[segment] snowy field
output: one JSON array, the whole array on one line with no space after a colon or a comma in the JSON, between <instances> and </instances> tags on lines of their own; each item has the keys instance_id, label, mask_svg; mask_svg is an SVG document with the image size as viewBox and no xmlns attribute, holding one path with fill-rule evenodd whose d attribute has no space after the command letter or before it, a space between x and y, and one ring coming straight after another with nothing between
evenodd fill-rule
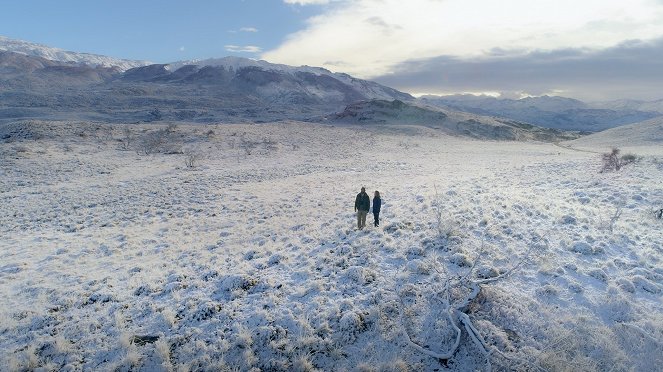
<instances>
[{"instance_id":1,"label":"snowy field","mask_svg":"<svg viewBox=\"0 0 663 372\"><path fill-rule=\"evenodd\" d=\"M161 127L155 124L116 126L79 123L23 123L0 126L0 298L0 370L214 371L219 370L462 371L473 370L574 371L663 371L663 221L655 218L654 211L663 207L663 147L660 142L643 147L643 157L618 172L600 173L600 154L610 148L574 141L576 150L544 143L484 142L453 138L423 127L339 127L291 122L275 124ZM354 199L361 186L382 192L382 225L373 228L371 213L365 230L355 230Z\"/></svg>"}]
</instances>

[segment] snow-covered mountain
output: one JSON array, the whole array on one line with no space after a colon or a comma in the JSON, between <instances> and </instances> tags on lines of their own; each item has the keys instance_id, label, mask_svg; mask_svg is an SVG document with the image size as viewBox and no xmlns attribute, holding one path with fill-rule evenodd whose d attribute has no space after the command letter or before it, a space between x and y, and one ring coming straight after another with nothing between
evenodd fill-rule
<instances>
[{"instance_id":1,"label":"snow-covered mountain","mask_svg":"<svg viewBox=\"0 0 663 372\"><path fill-rule=\"evenodd\" d=\"M615 103L590 104L574 99L552 96L530 97L519 99L503 99L487 96L461 95L452 95L448 96L424 96L419 99L426 104L484 115L498 116L551 128L595 132L610 128L642 121L663 115L663 110L658 110L662 105L646 105L643 101L638 105L633 104L627 105Z\"/></svg>"},{"instance_id":2,"label":"snow-covered mountain","mask_svg":"<svg viewBox=\"0 0 663 372\"><path fill-rule=\"evenodd\" d=\"M149 64L149 62L115 58L101 55L68 51L44 45L0 36L0 51L8 51L33 56L40 57L49 60L77 64L83 64L91 66L112 67L116 67L122 71L132 68Z\"/></svg>"},{"instance_id":3,"label":"snow-covered mountain","mask_svg":"<svg viewBox=\"0 0 663 372\"><path fill-rule=\"evenodd\" d=\"M428 106L400 101L371 100L358 102L347 106L343 111L326 116L323 121L335 123L408 125L422 125L450 135L490 140L530 140L553 141L567 140L578 137L578 133L534 126L530 124L509 120Z\"/></svg>"},{"instance_id":4,"label":"snow-covered mountain","mask_svg":"<svg viewBox=\"0 0 663 372\"><path fill-rule=\"evenodd\" d=\"M367 80L356 79L346 74L334 73L324 69L305 66L295 67L233 57L198 62L192 61L169 64L153 64L132 68L123 72L116 67L110 68L55 61L15 52L0 51L0 85L9 88L0 92L0 119L38 118L78 119L121 122L168 120L182 120L204 122L235 121L263 121L306 118L336 111L353 102L373 99L413 101L415 97Z\"/></svg>"},{"instance_id":5,"label":"snow-covered mountain","mask_svg":"<svg viewBox=\"0 0 663 372\"><path fill-rule=\"evenodd\" d=\"M650 111L658 112L663 114L663 99L653 101L631 100L625 99L612 101L591 103L591 108L612 109L614 110L619 109L627 110Z\"/></svg>"}]
</instances>

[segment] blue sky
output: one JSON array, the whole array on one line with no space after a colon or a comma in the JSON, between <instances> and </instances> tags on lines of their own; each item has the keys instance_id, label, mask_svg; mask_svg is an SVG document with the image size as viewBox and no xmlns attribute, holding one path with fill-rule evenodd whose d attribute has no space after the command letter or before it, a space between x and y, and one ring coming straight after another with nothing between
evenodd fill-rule
<instances>
[{"instance_id":1,"label":"blue sky","mask_svg":"<svg viewBox=\"0 0 663 372\"><path fill-rule=\"evenodd\" d=\"M317 66L382 83L413 94L440 94L463 93L499 95L509 97L550 94L589 100L602 100L624 98L663 99L663 69L663 0L284 0L112 0L0 0L0 35L68 50L162 63L234 55L285 64Z\"/></svg>"},{"instance_id":2,"label":"blue sky","mask_svg":"<svg viewBox=\"0 0 663 372\"><path fill-rule=\"evenodd\" d=\"M234 55L254 58L260 56L260 51L275 48L290 34L304 28L306 20L324 6L302 6L277 0L191 0L187 1L157 0L150 1L130 0L25 0L17 1L9 0L1 2L0 13L0 35L11 38L34 42L64 49L106 55L120 58L146 60L160 63ZM259 51L241 51L245 49L253 50Z\"/></svg>"}]
</instances>

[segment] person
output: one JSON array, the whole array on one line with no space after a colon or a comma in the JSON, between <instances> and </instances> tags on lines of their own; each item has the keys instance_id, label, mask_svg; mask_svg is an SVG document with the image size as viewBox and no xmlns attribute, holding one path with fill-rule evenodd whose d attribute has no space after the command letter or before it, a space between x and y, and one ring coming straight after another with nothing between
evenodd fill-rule
<instances>
[{"instance_id":1,"label":"person","mask_svg":"<svg viewBox=\"0 0 663 372\"><path fill-rule=\"evenodd\" d=\"M357 212L357 225L360 230L365 227L366 217L368 212L370 208L370 198L365 191L365 187L362 187L360 193L356 195L355 206L355 212Z\"/></svg>"},{"instance_id":2,"label":"person","mask_svg":"<svg viewBox=\"0 0 663 372\"><path fill-rule=\"evenodd\" d=\"M378 227L379 225L379 215L381 207L381 199L379 191L376 190L374 194L373 203L374 227Z\"/></svg>"}]
</instances>

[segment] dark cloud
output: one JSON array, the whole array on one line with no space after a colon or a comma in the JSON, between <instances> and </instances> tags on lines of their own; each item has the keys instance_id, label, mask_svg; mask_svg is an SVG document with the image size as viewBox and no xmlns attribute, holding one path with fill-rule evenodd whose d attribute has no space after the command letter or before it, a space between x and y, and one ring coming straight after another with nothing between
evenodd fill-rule
<instances>
[{"instance_id":1,"label":"dark cloud","mask_svg":"<svg viewBox=\"0 0 663 372\"><path fill-rule=\"evenodd\" d=\"M562 95L587 100L600 100L624 98L649 99L663 99L663 38L648 42L636 40L625 42L614 47L600 50L580 49L568 49L528 52L496 49L479 58L467 59L444 56L423 60L412 60L398 65L392 74L371 79L383 84L412 93L427 92L465 92L472 91L525 92L536 95L560 90Z\"/></svg>"}]
</instances>

